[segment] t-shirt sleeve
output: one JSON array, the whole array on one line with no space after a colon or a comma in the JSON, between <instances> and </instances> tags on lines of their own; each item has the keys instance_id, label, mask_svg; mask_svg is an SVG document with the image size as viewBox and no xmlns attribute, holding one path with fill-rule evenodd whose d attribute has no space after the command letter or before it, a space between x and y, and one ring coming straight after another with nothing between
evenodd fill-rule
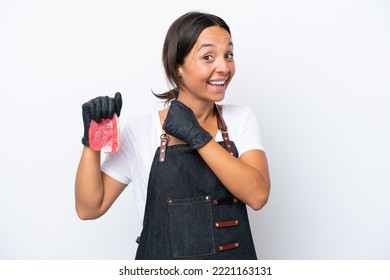
<instances>
[{"instance_id":1,"label":"t-shirt sleeve","mask_svg":"<svg viewBox=\"0 0 390 280\"><path fill-rule=\"evenodd\" d=\"M120 137L120 147L118 151L119 152L107 154L104 159L101 165L101 170L108 175L113 178L124 184L128 185L132 180L133 175L133 171L135 167L136 162L137 151L134 146L135 145L134 136L132 130L132 126L130 121L126 126L122 129Z\"/></svg>"},{"instance_id":2,"label":"t-shirt sleeve","mask_svg":"<svg viewBox=\"0 0 390 280\"><path fill-rule=\"evenodd\" d=\"M264 152L264 147L262 142L261 135L260 125L257 117L253 109L248 106L244 106L242 109L242 117L240 120L240 129L238 133L239 135L238 148L240 155L241 155L250 150L263 150Z\"/></svg>"}]
</instances>

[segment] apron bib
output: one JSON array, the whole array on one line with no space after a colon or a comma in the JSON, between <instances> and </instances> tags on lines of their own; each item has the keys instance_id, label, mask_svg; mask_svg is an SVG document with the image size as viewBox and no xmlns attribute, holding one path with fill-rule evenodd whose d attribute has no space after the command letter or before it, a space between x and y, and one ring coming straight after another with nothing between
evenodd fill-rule
<instances>
[{"instance_id":1,"label":"apron bib","mask_svg":"<svg viewBox=\"0 0 390 280\"><path fill-rule=\"evenodd\" d=\"M143 228L140 238L136 255L136 259L212 259L220 260L225 259L257 259L250 228L247 212L246 205L234 197L223 185L203 160L196 150L191 150L187 144L180 144L167 147L167 139L162 136L161 141L161 146L156 150L149 177ZM217 112L218 126L222 133L224 141L218 143L238 158L238 152L233 142L229 141L226 125L223 120L218 108L216 106Z\"/></svg>"}]
</instances>

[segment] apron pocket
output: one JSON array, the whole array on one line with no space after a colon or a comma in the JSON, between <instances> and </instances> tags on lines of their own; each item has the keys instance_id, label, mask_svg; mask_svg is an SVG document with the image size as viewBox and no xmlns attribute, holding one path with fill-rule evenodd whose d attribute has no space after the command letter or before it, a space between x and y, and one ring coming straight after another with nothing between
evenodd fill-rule
<instances>
[{"instance_id":1,"label":"apron pocket","mask_svg":"<svg viewBox=\"0 0 390 280\"><path fill-rule=\"evenodd\" d=\"M188 258L206 255L215 254L215 244L214 240L213 227L211 203L211 198L208 194L203 196L181 199L176 199L168 198L167 202L169 218L171 239L173 254L173 258Z\"/></svg>"}]
</instances>

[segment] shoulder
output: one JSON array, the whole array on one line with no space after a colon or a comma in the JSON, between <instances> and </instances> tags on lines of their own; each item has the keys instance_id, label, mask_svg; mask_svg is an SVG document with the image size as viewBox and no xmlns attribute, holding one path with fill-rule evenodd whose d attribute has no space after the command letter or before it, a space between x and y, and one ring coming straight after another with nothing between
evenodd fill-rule
<instances>
[{"instance_id":1,"label":"shoulder","mask_svg":"<svg viewBox=\"0 0 390 280\"><path fill-rule=\"evenodd\" d=\"M136 132L141 131L150 130L156 125L156 121L158 116L158 112L153 112L151 113L147 113L135 116L126 121L125 125L124 125L123 129L128 132Z\"/></svg>"},{"instance_id":2,"label":"shoulder","mask_svg":"<svg viewBox=\"0 0 390 280\"><path fill-rule=\"evenodd\" d=\"M256 115L254 110L250 106L244 105L233 105L227 104L222 106L222 114L225 121L227 125L232 140L235 141L238 150L241 155L247 151L255 149L258 150L264 150L262 143L259 122Z\"/></svg>"},{"instance_id":3,"label":"shoulder","mask_svg":"<svg viewBox=\"0 0 390 280\"><path fill-rule=\"evenodd\" d=\"M237 139L241 137L249 131L251 133L255 131L259 131L260 127L259 126L259 121L254 110L250 106L246 105L238 105L224 104L222 107L222 115L228 127L230 133L234 133L235 138Z\"/></svg>"},{"instance_id":4,"label":"shoulder","mask_svg":"<svg viewBox=\"0 0 390 280\"><path fill-rule=\"evenodd\" d=\"M144 142L145 143L149 141L154 144L154 139L159 138L159 132L161 135L161 127L159 123L159 119L157 111L151 113L147 113L135 116L126 121L124 125L122 126L121 135L123 137L123 141L129 141L131 145L139 145Z\"/></svg>"},{"instance_id":5,"label":"shoulder","mask_svg":"<svg viewBox=\"0 0 390 280\"><path fill-rule=\"evenodd\" d=\"M253 111L250 106L246 105L227 104L226 104L221 104L224 112L235 113L242 113L250 111Z\"/></svg>"},{"instance_id":6,"label":"shoulder","mask_svg":"<svg viewBox=\"0 0 390 280\"><path fill-rule=\"evenodd\" d=\"M229 123L234 122L232 123L237 123L237 122L241 123L248 120L256 117L254 110L249 106L245 105L244 105L223 104L222 107L222 114L226 122Z\"/></svg>"}]
</instances>

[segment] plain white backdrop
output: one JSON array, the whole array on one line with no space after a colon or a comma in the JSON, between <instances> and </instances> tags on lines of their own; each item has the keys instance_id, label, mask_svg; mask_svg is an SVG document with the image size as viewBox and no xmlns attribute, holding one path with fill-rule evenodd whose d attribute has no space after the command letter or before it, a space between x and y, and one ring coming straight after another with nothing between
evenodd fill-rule
<instances>
[{"instance_id":1,"label":"plain white backdrop","mask_svg":"<svg viewBox=\"0 0 390 280\"><path fill-rule=\"evenodd\" d=\"M249 211L259 259L390 259L390 3L384 0L272 1L229 1L225 0L155 1L43 1L0 0L0 132L0 259L133 259L136 248L135 238L140 234L141 224L135 209L131 184L104 217L93 221L79 221L74 208L74 177L82 149L81 140L82 133L81 104L98 95L113 95L117 90L122 93L124 101L120 123L140 114L160 109L163 105L151 94L151 90L161 92L168 89L161 63L162 44L168 27L177 17L192 9L218 14L230 25L235 47L236 75L223 102L252 105L259 119L270 167L272 187L269 203L259 212Z\"/></svg>"}]
</instances>

